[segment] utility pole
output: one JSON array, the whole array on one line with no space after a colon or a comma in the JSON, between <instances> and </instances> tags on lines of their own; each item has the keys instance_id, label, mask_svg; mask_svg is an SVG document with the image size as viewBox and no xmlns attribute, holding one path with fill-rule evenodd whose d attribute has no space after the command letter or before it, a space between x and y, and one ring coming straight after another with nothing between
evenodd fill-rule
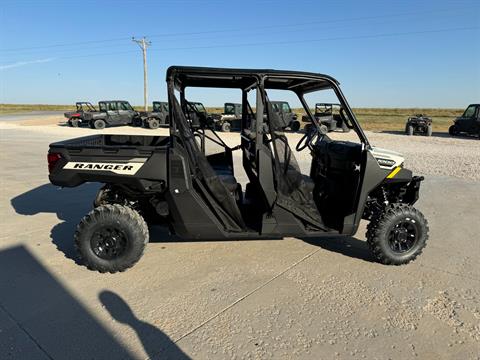
<instances>
[{"instance_id":1,"label":"utility pole","mask_svg":"<svg viewBox=\"0 0 480 360\"><path fill-rule=\"evenodd\" d=\"M132 37L132 41L138 44L142 51L143 55L144 80L144 110L148 112L148 89L147 70L146 51L147 47L151 45L151 41L147 41L145 37L139 40L135 39L135 37Z\"/></svg>"}]
</instances>

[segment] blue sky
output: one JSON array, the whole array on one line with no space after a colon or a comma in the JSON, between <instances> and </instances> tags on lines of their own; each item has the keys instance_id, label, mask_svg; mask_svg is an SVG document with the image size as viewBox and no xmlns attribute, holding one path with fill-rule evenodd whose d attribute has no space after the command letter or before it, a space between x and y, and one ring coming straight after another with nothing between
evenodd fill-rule
<instances>
[{"instance_id":1,"label":"blue sky","mask_svg":"<svg viewBox=\"0 0 480 360\"><path fill-rule=\"evenodd\" d=\"M147 36L152 43L148 53L150 100L166 98L165 69L172 64L206 66L289 69L326 73L338 79L351 105L369 107L464 107L469 103L480 101L480 1L427 0L355 1L340 0L310 1L306 0L286 1L220 1L210 0L146 1L122 0L110 1L0 0L0 103L36 103L69 104L77 100L126 99L135 104L143 103L143 80L141 51L131 40L132 36ZM208 106L219 105L226 101L220 92L193 93Z\"/></svg>"}]
</instances>

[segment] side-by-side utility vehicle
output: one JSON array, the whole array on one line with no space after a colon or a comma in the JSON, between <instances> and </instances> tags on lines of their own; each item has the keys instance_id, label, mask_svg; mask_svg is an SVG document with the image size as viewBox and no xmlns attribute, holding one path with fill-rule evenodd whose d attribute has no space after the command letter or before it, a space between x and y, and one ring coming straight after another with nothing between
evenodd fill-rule
<instances>
[{"instance_id":1,"label":"side-by-side utility vehicle","mask_svg":"<svg viewBox=\"0 0 480 360\"><path fill-rule=\"evenodd\" d=\"M280 122L281 128L284 129L289 129L295 132L299 130L301 125L298 119L298 115L294 112L292 110L288 102L284 101L269 101L272 106L273 110L276 114L276 116Z\"/></svg>"},{"instance_id":2,"label":"side-by-side utility vehicle","mask_svg":"<svg viewBox=\"0 0 480 360\"><path fill-rule=\"evenodd\" d=\"M169 117L168 104L167 102L153 101L152 106L152 111L144 111L140 112L140 117L136 119L135 125L144 127L152 129L156 129L160 127L169 127Z\"/></svg>"},{"instance_id":3,"label":"side-by-side utility vehicle","mask_svg":"<svg viewBox=\"0 0 480 360\"><path fill-rule=\"evenodd\" d=\"M107 126L130 125L135 125L140 117L140 113L134 110L128 101L120 100L111 100L107 101L99 101L99 111L92 112L88 111L84 112L84 121L88 123L92 129L103 129Z\"/></svg>"},{"instance_id":4,"label":"side-by-side utility vehicle","mask_svg":"<svg viewBox=\"0 0 480 360\"><path fill-rule=\"evenodd\" d=\"M449 134L453 136L460 135L460 134L475 135L480 139L480 104L470 104L467 108L462 115L454 120L454 124L449 128Z\"/></svg>"},{"instance_id":5,"label":"side-by-side utility vehicle","mask_svg":"<svg viewBox=\"0 0 480 360\"><path fill-rule=\"evenodd\" d=\"M124 271L139 260L149 239L149 224L159 223L168 226L171 232L184 239L267 239L291 236L301 238L339 235L352 236L357 232L361 219L369 221L366 237L375 259L382 263L398 265L410 262L422 252L428 237L427 220L413 205L419 197L419 188L423 179L404 167L404 158L398 153L373 147L366 137L334 78L321 74L293 71L230 69L173 66L166 71L170 119L170 136L98 135L51 143L48 155L49 177L52 184L64 187L75 187L87 182L104 183L94 202L94 208L80 222L74 234L75 246L81 259L88 268L104 272ZM191 88L238 88L242 93L242 123L237 146L230 147L218 136L210 122L201 120L198 126L188 119L189 106L185 96ZM321 129L304 98L305 94L326 89L333 90L345 111L348 123L358 136L357 142L331 140ZM311 125L294 147L297 152L305 151L310 160L300 164L310 167L308 175L301 172L283 125L269 98L270 89L293 91L310 117ZM233 160L241 162L248 179L244 187L236 180ZM248 98L255 99L255 104L250 104ZM232 156L236 150L240 156Z\"/></svg>"},{"instance_id":6,"label":"side-by-side utility vehicle","mask_svg":"<svg viewBox=\"0 0 480 360\"><path fill-rule=\"evenodd\" d=\"M236 103L224 103L224 110L222 114L213 114L212 117L214 121L215 125L215 129L219 130L223 132L238 131L241 129L242 111L242 104Z\"/></svg>"},{"instance_id":7,"label":"side-by-side utility vehicle","mask_svg":"<svg viewBox=\"0 0 480 360\"><path fill-rule=\"evenodd\" d=\"M328 132L335 131L339 129L345 132L349 132L350 128L347 120L345 111L340 104L332 103L315 103L315 109L314 116L322 127ZM303 115L303 121L307 122L311 121L308 115Z\"/></svg>"},{"instance_id":8,"label":"side-by-side utility vehicle","mask_svg":"<svg viewBox=\"0 0 480 360\"><path fill-rule=\"evenodd\" d=\"M76 105L76 109L73 111L66 112L64 113L64 117L68 119L67 122L68 126L73 127L77 127L81 126L84 122L84 113L87 112L95 112L97 111L95 107L89 102L76 102L75 107Z\"/></svg>"}]
</instances>

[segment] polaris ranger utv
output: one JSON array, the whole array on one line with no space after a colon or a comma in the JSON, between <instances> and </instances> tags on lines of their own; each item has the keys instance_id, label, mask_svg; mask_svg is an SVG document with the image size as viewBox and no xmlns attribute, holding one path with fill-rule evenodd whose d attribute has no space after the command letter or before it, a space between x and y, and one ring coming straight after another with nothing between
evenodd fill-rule
<instances>
[{"instance_id":1,"label":"polaris ranger utv","mask_svg":"<svg viewBox=\"0 0 480 360\"><path fill-rule=\"evenodd\" d=\"M135 126L141 126L152 129L156 129L160 127L168 127L169 123L168 104L169 103L165 102L153 101L152 106L153 104L152 111L146 111L140 112L140 117L135 119Z\"/></svg>"},{"instance_id":2,"label":"polaris ranger utv","mask_svg":"<svg viewBox=\"0 0 480 360\"><path fill-rule=\"evenodd\" d=\"M134 110L128 101L118 100L112 100L108 101L99 101L99 111L91 112L90 111L84 112L84 121L89 123L90 127L93 129L103 129L107 126L130 125L135 125L140 116L139 112Z\"/></svg>"},{"instance_id":3,"label":"polaris ranger utv","mask_svg":"<svg viewBox=\"0 0 480 360\"><path fill-rule=\"evenodd\" d=\"M273 109L277 114L277 116L282 123L282 129L286 129L288 128L292 131L297 132L300 128L301 124L298 120L298 115L292 111L290 106L288 102L284 101L271 101L271 106L272 104Z\"/></svg>"},{"instance_id":4,"label":"polaris ranger utv","mask_svg":"<svg viewBox=\"0 0 480 360\"><path fill-rule=\"evenodd\" d=\"M480 104L470 104L467 108L462 115L454 120L454 124L449 127L449 133L452 137L460 134L475 135L480 139Z\"/></svg>"},{"instance_id":5,"label":"polaris ranger utv","mask_svg":"<svg viewBox=\"0 0 480 360\"><path fill-rule=\"evenodd\" d=\"M427 136L432 136L432 119L423 114L417 114L408 118L405 127L405 133L410 136L416 134L423 134Z\"/></svg>"},{"instance_id":6,"label":"polaris ranger utv","mask_svg":"<svg viewBox=\"0 0 480 360\"><path fill-rule=\"evenodd\" d=\"M76 110L67 112L64 113L64 117L68 119L67 122L68 126L73 127L78 127L82 125L84 121L84 113L87 112L95 112L97 111L95 107L89 102L76 102L75 107L76 105Z\"/></svg>"},{"instance_id":7,"label":"polaris ranger utv","mask_svg":"<svg viewBox=\"0 0 480 360\"><path fill-rule=\"evenodd\" d=\"M238 131L241 129L242 111L242 104L234 103L224 103L224 112L221 114L213 114L212 117L215 124L215 129L219 130L223 132Z\"/></svg>"},{"instance_id":8,"label":"polaris ranger utv","mask_svg":"<svg viewBox=\"0 0 480 360\"><path fill-rule=\"evenodd\" d=\"M318 121L325 131L330 132L340 129L344 132L348 132L351 130L349 129L344 110L340 104L332 103L316 103L314 116ZM306 122L310 122L309 116L305 116L301 119Z\"/></svg>"},{"instance_id":9,"label":"polaris ranger utv","mask_svg":"<svg viewBox=\"0 0 480 360\"><path fill-rule=\"evenodd\" d=\"M74 187L87 182L105 183L94 201L94 208L80 221L74 236L75 246L81 259L89 269L112 273L126 270L139 260L149 239L148 222L161 221L168 226L171 232L184 239L247 239L331 236L335 234L351 236L356 233L361 219L369 220L367 240L374 256L380 263L398 265L410 262L422 252L428 237L427 220L413 205L417 201L422 177L415 176L403 166L404 160L400 154L371 146L334 78L321 74L293 71L230 69L172 66L166 73L170 118L170 136L98 135L51 143L48 155L49 177L52 184L65 187ZM195 126L187 117L190 107L185 94L192 87L237 88L242 92L242 121L239 145L232 148L226 145L206 121ZM302 174L283 128L283 122L274 110L268 94L270 89L292 91L297 95L312 123L308 130L295 146L297 151L308 151L311 156L309 175ZM319 122L310 111L303 94L332 88L346 113L347 121L359 137L358 143L332 140L320 130ZM235 177L232 154L238 150L248 182L244 190ZM249 103L249 92L255 100L256 114ZM211 151L211 144L217 145L217 151Z\"/></svg>"}]
</instances>

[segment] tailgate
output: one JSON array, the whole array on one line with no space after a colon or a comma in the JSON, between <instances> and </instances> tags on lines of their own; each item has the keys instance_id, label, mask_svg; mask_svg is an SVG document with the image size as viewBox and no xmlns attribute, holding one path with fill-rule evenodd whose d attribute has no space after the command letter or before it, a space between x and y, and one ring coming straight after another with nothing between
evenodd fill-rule
<instances>
[{"instance_id":1,"label":"tailgate","mask_svg":"<svg viewBox=\"0 0 480 360\"><path fill-rule=\"evenodd\" d=\"M49 178L52 184L60 186L70 187L77 186L85 182L119 183L128 184L137 187L145 187L142 182L166 182L166 159L169 141L169 137L163 136L102 135L94 135L54 143L50 144L48 159L49 163Z\"/></svg>"}]
</instances>

